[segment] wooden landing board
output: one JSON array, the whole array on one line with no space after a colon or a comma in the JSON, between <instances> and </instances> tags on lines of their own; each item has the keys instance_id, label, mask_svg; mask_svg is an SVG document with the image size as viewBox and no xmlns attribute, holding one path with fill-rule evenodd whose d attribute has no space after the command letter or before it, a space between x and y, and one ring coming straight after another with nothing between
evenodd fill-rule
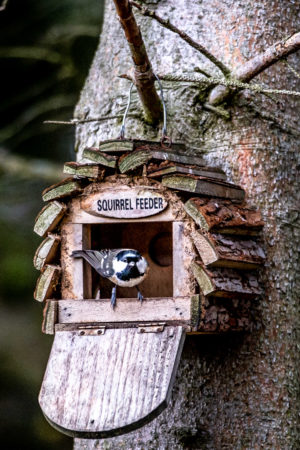
<instances>
[{"instance_id":1,"label":"wooden landing board","mask_svg":"<svg viewBox=\"0 0 300 450\"><path fill-rule=\"evenodd\" d=\"M182 327L167 327L160 333L138 333L136 329L109 329L102 335L92 336L80 335L80 331L57 331L48 363L39 398L41 408L49 423L60 431L71 436L85 438L102 438L116 436L139 428L155 418L166 408L171 396L171 392L184 342L185 334Z\"/></svg>"}]
</instances>

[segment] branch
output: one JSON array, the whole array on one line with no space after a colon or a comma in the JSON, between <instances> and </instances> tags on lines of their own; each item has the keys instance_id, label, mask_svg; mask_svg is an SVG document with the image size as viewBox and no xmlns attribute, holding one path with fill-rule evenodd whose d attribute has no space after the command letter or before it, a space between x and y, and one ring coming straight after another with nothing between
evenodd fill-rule
<instances>
[{"instance_id":1,"label":"branch","mask_svg":"<svg viewBox=\"0 0 300 450\"><path fill-rule=\"evenodd\" d=\"M179 29L175 26L168 20L163 19L154 12L143 6L134 1L130 1L129 3L139 10L143 15L154 19L160 23L164 27L177 34L186 42L201 53L220 69L222 73L226 76L230 75L230 70L220 61L203 46L195 41L188 35L183 31Z\"/></svg>"},{"instance_id":2,"label":"branch","mask_svg":"<svg viewBox=\"0 0 300 450\"><path fill-rule=\"evenodd\" d=\"M211 86L222 85L227 87L244 89L248 89L254 92L268 94L282 94L289 95L300 96L300 92L296 91L280 89L272 89L266 88L258 84L251 84L243 82L233 79L225 79L214 77L210 77L209 79L203 78L197 78L188 76L180 75L159 75L159 78L164 81L177 82L183 82L196 83L203 87L207 86ZM123 78L130 78L126 74L120 76Z\"/></svg>"},{"instance_id":3,"label":"branch","mask_svg":"<svg viewBox=\"0 0 300 450\"><path fill-rule=\"evenodd\" d=\"M3 0L1 6L0 7L0 11L1 11L5 10L8 2L8 0Z\"/></svg>"},{"instance_id":4,"label":"branch","mask_svg":"<svg viewBox=\"0 0 300 450\"><path fill-rule=\"evenodd\" d=\"M254 57L245 63L237 72L234 77L237 80L243 82L247 82L281 59L299 50L300 48L300 33L298 32L286 40L275 43L264 52ZM219 104L225 100L231 93L230 89L217 86L211 93L209 99L209 103L215 105Z\"/></svg>"},{"instance_id":5,"label":"branch","mask_svg":"<svg viewBox=\"0 0 300 450\"><path fill-rule=\"evenodd\" d=\"M134 72L135 84L140 98L144 108L146 120L152 123L157 123L161 118L162 112L160 99L155 88L153 73L152 69L143 40L140 30L133 15L131 6L128 0L114 0L116 10L125 33L126 38L128 42L134 66Z\"/></svg>"},{"instance_id":6,"label":"branch","mask_svg":"<svg viewBox=\"0 0 300 450\"><path fill-rule=\"evenodd\" d=\"M105 116L93 118L81 119L74 118L69 120L70 121L49 120L43 121L44 124L66 125L71 125L75 126L75 125L93 122L99 122L109 120L120 119L118 120L123 119L124 113L123 115ZM127 117L138 118L140 118L140 114L127 114Z\"/></svg>"}]
</instances>

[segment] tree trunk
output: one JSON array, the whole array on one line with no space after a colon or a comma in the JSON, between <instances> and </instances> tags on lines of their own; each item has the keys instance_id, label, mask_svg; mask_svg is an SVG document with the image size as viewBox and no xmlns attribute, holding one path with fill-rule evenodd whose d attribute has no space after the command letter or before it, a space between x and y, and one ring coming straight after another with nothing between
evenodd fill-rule
<instances>
[{"instance_id":1,"label":"tree trunk","mask_svg":"<svg viewBox=\"0 0 300 450\"><path fill-rule=\"evenodd\" d=\"M174 141L184 141L187 145L189 154L203 156L209 165L222 166L230 180L242 186L246 191L249 201L261 209L265 222L264 237L267 254L265 275L265 295L253 308L257 326L251 334L222 337L216 336L189 336L186 341L170 405L158 418L138 431L112 439L96 440L75 439L75 449L202 449L293 449L299 447L299 423L297 423L299 368L297 348L299 277L297 273L298 254L296 248L299 229L297 206L298 190L296 172L299 134L297 130L299 97L278 96L274 99L247 91L235 96L228 108L232 119L227 121L212 112L203 110L204 95L195 84L163 82L168 112L168 133ZM252 0L245 2L233 0L207 2L178 0L146 1L160 16L165 17L199 41L223 62L234 70L256 54L275 42L296 32L300 24L300 4L286 0ZM125 108L130 82L116 77L128 71L131 65L129 50L112 1L107 1L101 41L76 111L76 117L96 117L120 114ZM193 74L194 67L200 67L216 76L222 75L214 65L178 37L158 24L134 11L139 24L153 69L156 73ZM94 122L77 126L77 147L79 160L85 146L96 146L102 139L118 137L120 125L115 118L98 123ZM299 81L281 61L258 76L255 81L273 88L300 89ZM160 131L143 122L139 97L134 92L130 113L140 113L140 117L128 117L126 132L127 137L160 138ZM289 62L297 69L297 55L289 57Z\"/></svg>"}]
</instances>

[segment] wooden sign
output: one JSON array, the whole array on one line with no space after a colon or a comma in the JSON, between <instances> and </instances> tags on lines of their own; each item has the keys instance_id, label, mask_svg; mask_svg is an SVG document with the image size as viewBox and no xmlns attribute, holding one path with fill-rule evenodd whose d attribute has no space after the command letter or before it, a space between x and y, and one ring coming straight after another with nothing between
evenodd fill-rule
<instances>
[{"instance_id":1,"label":"wooden sign","mask_svg":"<svg viewBox=\"0 0 300 450\"><path fill-rule=\"evenodd\" d=\"M121 219L126 218L133 219L155 215L163 211L168 205L168 203L162 195L148 189L140 188L142 189L133 189L116 191L108 190L92 194L81 202L81 207L87 212L92 215L117 218Z\"/></svg>"}]
</instances>

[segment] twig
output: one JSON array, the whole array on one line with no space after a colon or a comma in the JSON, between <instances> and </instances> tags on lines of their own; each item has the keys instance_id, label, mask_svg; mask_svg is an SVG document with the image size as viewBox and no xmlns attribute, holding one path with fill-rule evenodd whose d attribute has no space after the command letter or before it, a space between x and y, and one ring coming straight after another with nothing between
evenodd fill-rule
<instances>
[{"instance_id":1,"label":"twig","mask_svg":"<svg viewBox=\"0 0 300 450\"><path fill-rule=\"evenodd\" d=\"M266 69L274 64L281 59L299 50L300 48L300 31L284 41L277 42L262 53L254 57L248 61L238 70L234 76L235 79L242 82L248 82ZM218 87L212 91L209 98L209 103L215 105L219 104L225 100L231 93L231 91L225 87L221 88Z\"/></svg>"},{"instance_id":2,"label":"twig","mask_svg":"<svg viewBox=\"0 0 300 450\"><path fill-rule=\"evenodd\" d=\"M296 77L300 79L300 73L299 73L290 65L286 59L283 59L282 61L291 71Z\"/></svg>"},{"instance_id":3,"label":"twig","mask_svg":"<svg viewBox=\"0 0 300 450\"><path fill-rule=\"evenodd\" d=\"M0 7L0 11L1 11L5 10L8 3L8 0L3 0L1 6Z\"/></svg>"},{"instance_id":4,"label":"twig","mask_svg":"<svg viewBox=\"0 0 300 450\"><path fill-rule=\"evenodd\" d=\"M223 118L224 119L229 120L230 118L230 112L222 108L213 106L207 103L204 103L203 105L203 109L214 113L215 114Z\"/></svg>"},{"instance_id":5,"label":"twig","mask_svg":"<svg viewBox=\"0 0 300 450\"><path fill-rule=\"evenodd\" d=\"M87 123L92 122L99 122L107 120L120 119L124 118L123 117L122 115L115 115L113 116L104 116L96 118L80 119L74 118L69 121L48 120L47 120L42 123L47 124L70 125L76 126L75 125ZM141 117L137 114L128 114L127 117L131 117L134 118Z\"/></svg>"},{"instance_id":6,"label":"twig","mask_svg":"<svg viewBox=\"0 0 300 450\"><path fill-rule=\"evenodd\" d=\"M234 88L247 89L258 93L275 94L280 94L300 96L300 91L285 90L273 89L266 88L260 85L256 84L251 84L242 82L238 80L232 79L225 79L214 77L208 79L204 78L197 78L189 76L179 75L159 75L160 79L164 81L177 82L183 82L196 83L202 86L206 86L221 85L228 87ZM121 77L125 78L126 74Z\"/></svg>"},{"instance_id":7,"label":"twig","mask_svg":"<svg viewBox=\"0 0 300 450\"><path fill-rule=\"evenodd\" d=\"M159 16L154 12L134 1L130 0L130 4L138 9L143 15L154 19L158 22L163 26L173 32L177 34L186 42L201 53L220 69L222 73L226 76L230 75L230 69L228 68L203 46L195 41L188 35L183 31L179 29L168 20L164 19Z\"/></svg>"},{"instance_id":8,"label":"twig","mask_svg":"<svg viewBox=\"0 0 300 450\"><path fill-rule=\"evenodd\" d=\"M125 33L126 38L128 42L134 66L134 81L140 98L144 108L146 120L152 123L156 123L162 118L162 113L161 102L157 93L154 82L152 69L143 40L140 30L133 15L131 6L128 0L114 0L116 10Z\"/></svg>"}]
</instances>

